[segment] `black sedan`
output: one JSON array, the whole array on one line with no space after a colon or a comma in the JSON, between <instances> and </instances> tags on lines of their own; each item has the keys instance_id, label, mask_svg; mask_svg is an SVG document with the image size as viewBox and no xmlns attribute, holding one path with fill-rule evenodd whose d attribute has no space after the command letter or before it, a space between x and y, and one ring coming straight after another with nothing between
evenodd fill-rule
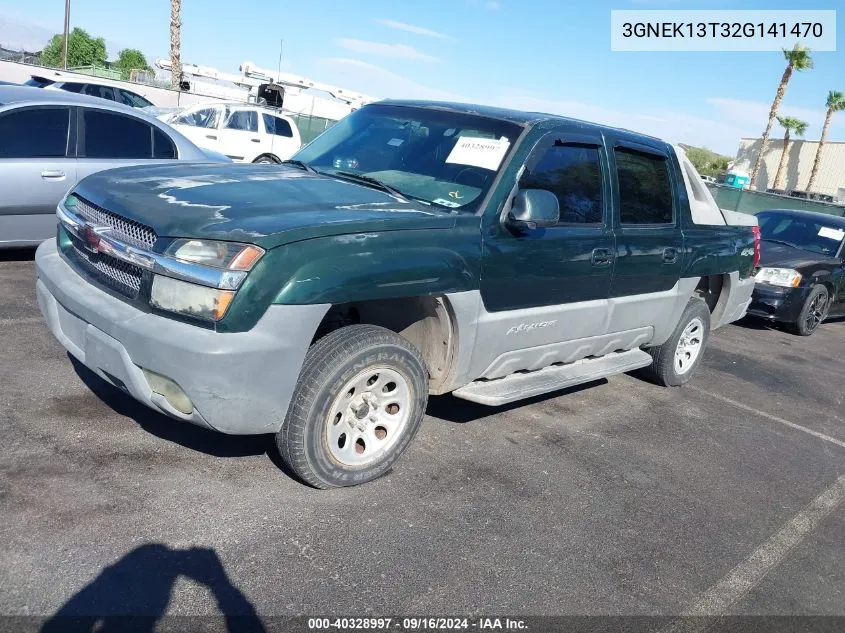
<instances>
[{"instance_id":1,"label":"black sedan","mask_svg":"<svg viewBox=\"0 0 845 633\"><path fill-rule=\"evenodd\" d=\"M766 210L757 214L761 235L760 267L755 277L756 283L748 314L787 324L795 333L804 336L811 335L826 317L845 315L845 265L843 247L845 240L845 218L821 213L793 210Z\"/></svg>"}]
</instances>

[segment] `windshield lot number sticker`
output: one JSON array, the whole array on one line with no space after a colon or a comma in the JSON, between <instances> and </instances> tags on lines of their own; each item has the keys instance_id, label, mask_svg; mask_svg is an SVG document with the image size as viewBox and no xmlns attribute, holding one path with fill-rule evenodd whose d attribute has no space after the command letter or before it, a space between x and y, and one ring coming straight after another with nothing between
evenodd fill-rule
<instances>
[{"instance_id":1,"label":"windshield lot number sticker","mask_svg":"<svg viewBox=\"0 0 845 633\"><path fill-rule=\"evenodd\" d=\"M818 232L819 236L834 240L841 241L844 236L845 238L845 230L841 229L837 229L829 227L822 227Z\"/></svg>"},{"instance_id":2,"label":"windshield lot number sticker","mask_svg":"<svg viewBox=\"0 0 845 633\"><path fill-rule=\"evenodd\" d=\"M508 139L494 139L475 137L460 137L445 162L477 167L493 171L497 170L509 147L510 143Z\"/></svg>"}]
</instances>

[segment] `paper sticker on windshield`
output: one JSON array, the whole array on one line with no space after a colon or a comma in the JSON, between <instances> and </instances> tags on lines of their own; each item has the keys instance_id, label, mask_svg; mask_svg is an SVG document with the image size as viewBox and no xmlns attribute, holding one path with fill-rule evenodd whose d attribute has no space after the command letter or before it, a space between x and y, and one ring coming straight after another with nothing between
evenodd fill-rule
<instances>
[{"instance_id":1,"label":"paper sticker on windshield","mask_svg":"<svg viewBox=\"0 0 845 633\"><path fill-rule=\"evenodd\" d=\"M461 204L452 200L440 198L437 198L431 201L434 202L432 203L444 206L453 208L460 207Z\"/></svg>"},{"instance_id":2,"label":"paper sticker on windshield","mask_svg":"<svg viewBox=\"0 0 845 633\"><path fill-rule=\"evenodd\" d=\"M508 139L492 139L476 137L460 137L445 162L472 166L495 171L499 166L509 147L510 143Z\"/></svg>"},{"instance_id":3,"label":"paper sticker on windshield","mask_svg":"<svg viewBox=\"0 0 845 633\"><path fill-rule=\"evenodd\" d=\"M393 138L387 142L388 145L397 147L402 145L404 141L403 139L397 138Z\"/></svg>"},{"instance_id":4,"label":"paper sticker on windshield","mask_svg":"<svg viewBox=\"0 0 845 633\"><path fill-rule=\"evenodd\" d=\"M821 227L818 233L819 236L834 240L841 241L845 235L845 230L841 229L837 229L829 227Z\"/></svg>"}]
</instances>

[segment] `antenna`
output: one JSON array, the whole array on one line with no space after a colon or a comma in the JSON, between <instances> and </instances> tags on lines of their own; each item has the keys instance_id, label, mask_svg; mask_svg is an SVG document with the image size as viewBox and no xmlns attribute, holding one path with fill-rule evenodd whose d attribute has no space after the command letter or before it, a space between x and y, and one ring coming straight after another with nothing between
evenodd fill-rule
<instances>
[{"instance_id":1,"label":"antenna","mask_svg":"<svg viewBox=\"0 0 845 633\"><path fill-rule=\"evenodd\" d=\"M281 74L282 57L283 53L283 39L281 39L280 42L280 48L278 65L277 74L277 79Z\"/></svg>"}]
</instances>

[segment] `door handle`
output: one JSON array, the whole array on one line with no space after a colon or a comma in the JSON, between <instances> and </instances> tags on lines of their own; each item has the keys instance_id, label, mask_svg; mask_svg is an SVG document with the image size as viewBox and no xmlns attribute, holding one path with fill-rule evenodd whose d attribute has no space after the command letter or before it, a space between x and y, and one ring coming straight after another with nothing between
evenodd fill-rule
<instances>
[{"instance_id":1,"label":"door handle","mask_svg":"<svg viewBox=\"0 0 845 633\"><path fill-rule=\"evenodd\" d=\"M42 171L40 176L44 179L65 179L65 173L60 170L49 170L47 171Z\"/></svg>"},{"instance_id":2,"label":"door handle","mask_svg":"<svg viewBox=\"0 0 845 633\"><path fill-rule=\"evenodd\" d=\"M215 140L217 140L217 137L218 136L209 134L209 135L204 136L208 139Z\"/></svg>"},{"instance_id":3,"label":"door handle","mask_svg":"<svg viewBox=\"0 0 845 633\"><path fill-rule=\"evenodd\" d=\"M676 248L668 247L664 248L662 257L663 263L670 264L676 263L678 260L678 252Z\"/></svg>"},{"instance_id":4,"label":"door handle","mask_svg":"<svg viewBox=\"0 0 845 633\"><path fill-rule=\"evenodd\" d=\"M595 248L591 254L591 262L593 266L606 266L612 263L613 257L613 253L610 249L602 248Z\"/></svg>"},{"instance_id":5,"label":"door handle","mask_svg":"<svg viewBox=\"0 0 845 633\"><path fill-rule=\"evenodd\" d=\"M251 141L255 143L260 143L261 141L260 139L256 138L252 138Z\"/></svg>"}]
</instances>

